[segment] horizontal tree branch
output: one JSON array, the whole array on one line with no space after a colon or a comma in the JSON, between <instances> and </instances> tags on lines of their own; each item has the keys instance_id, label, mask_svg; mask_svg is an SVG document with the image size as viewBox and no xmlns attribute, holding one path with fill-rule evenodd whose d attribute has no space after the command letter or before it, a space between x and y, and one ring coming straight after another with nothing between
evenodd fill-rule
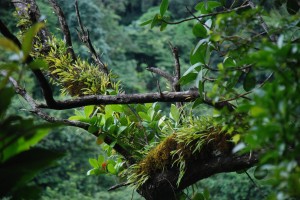
<instances>
[{"instance_id":1,"label":"horizontal tree branch","mask_svg":"<svg viewBox=\"0 0 300 200\"><path fill-rule=\"evenodd\" d=\"M80 107L90 105L97 105L120 104L130 104L143 103L166 102L191 102L195 100L200 97L198 90L188 90L190 91L178 92L168 92L156 93L134 94L119 94L114 96L108 95L93 95L81 97L80 98L61 101L56 101L56 105L52 105L42 104L38 105L39 108L44 108L51 109L62 110ZM205 104L210 105L218 109L222 109L222 108L226 107L230 110L234 110L234 105L227 102L213 103L212 100L206 99L204 97L203 102Z\"/></svg>"}]
</instances>

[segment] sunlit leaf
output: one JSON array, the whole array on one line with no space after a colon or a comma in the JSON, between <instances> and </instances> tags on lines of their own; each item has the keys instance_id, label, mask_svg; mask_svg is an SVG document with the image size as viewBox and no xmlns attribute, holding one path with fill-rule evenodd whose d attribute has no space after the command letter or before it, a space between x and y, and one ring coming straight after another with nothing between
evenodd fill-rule
<instances>
[{"instance_id":1,"label":"sunlit leaf","mask_svg":"<svg viewBox=\"0 0 300 200\"><path fill-rule=\"evenodd\" d=\"M93 158L89 158L89 162L92 167L97 168L99 167L98 162L97 160Z\"/></svg>"}]
</instances>

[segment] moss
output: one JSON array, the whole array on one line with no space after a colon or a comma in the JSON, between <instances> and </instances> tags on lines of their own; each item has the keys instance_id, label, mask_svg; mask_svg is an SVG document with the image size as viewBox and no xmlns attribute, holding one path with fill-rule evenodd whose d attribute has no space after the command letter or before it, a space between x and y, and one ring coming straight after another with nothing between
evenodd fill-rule
<instances>
[{"instance_id":1,"label":"moss","mask_svg":"<svg viewBox=\"0 0 300 200\"><path fill-rule=\"evenodd\" d=\"M162 171L167 168L169 169L172 168L179 171L179 183L185 171L186 164L190 163L195 160L206 160L214 156L230 154L234 144L230 141L233 134L229 134L219 126L213 124L211 119L201 118L203 119L197 119L191 123L180 129L175 133L172 134L151 150L143 160L138 163L135 171L136 175L137 180L143 177L149 178L153 175ZM139 181L137 181L144 184L144 181Z\"/></svg>"}]
</instances>

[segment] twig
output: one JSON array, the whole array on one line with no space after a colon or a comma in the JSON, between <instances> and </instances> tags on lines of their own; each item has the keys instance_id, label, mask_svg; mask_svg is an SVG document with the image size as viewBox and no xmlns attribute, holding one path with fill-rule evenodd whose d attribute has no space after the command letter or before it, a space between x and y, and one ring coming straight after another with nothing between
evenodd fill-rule
<instances>
[{"instance_id":1,"label":"twig","mask_svg":"<svg viewBox=\"0 0 300 200\"><path fill-rule=\"evenodd\" d=\"M257 16L261 24L260 24L261 26L268 35L270 39L272 42L276 42L276 38L275 35L269 33L269 29L267 25L261 16L262 15L257 14L259 15ZM248 5L250 5L251 9L255 9L256 6L255 5L251 0L248 0Z\"/></svg>"},{"instance_id":2,"label":"twig","mask_svg":"<svg viewBox=\"0 0 300 200\"><path fill-rule=\"evenodd\" d=\"M71 37L70 31L68 25L66 21L65 16L62 10L55 0L49 0L55 12L58 17L61 28L64 35L64 40L66 41L67 47L67 51L71 56L73 61L76 61L76 55L73 49Z\"/></svg>"},{"instance_id":3,"label":"twig","mask_svg":"<svg viewBox=\"0 0 300 200\"><path fill-rule=\"evenodd\" d=\"M112 191L118 189L118 188L130 185L132 183L125 182L123 183L121 183L113 186L108 189L108 191Z\"/></svg>"},{"instance_id":4,"label":"twig","mask_svg":"<svg viewBox=\"0 0 300 200\"><path fill-rule=\"evenodd\" d=\"M264 86L269 79L273 76L273 71L259 86L255 88L250 91L246 92L242 94L240 94L232 98L225 100L217 102L220 103L228 102L232 101L237 100L237 99L243 97L241 98L245 98L249 100L250 99L245 96L251 93L257 89L258 89Z\"/></svg>"},{"instance_id":5,"label":"twig","mask_svg":"<svg viewBox=\"0 0 300 200\"><path fill-rule=\"evenodd\" d=\"M249 4L247 4L228 10L227 10L216 12L211 13L207 14L204 14L199 16L188 18L175 22L169 22L163 19L162 20L163 22L168 24L170 25L174 25L179 24L184 22L189 21L196 19L200 19L205 17L214 16L220 14L231 13L229 12L237 11L241 9L249 7Z\"/></svg>"},{"instance_id":6,"label":"twig","mask_svg":"<svg viewBox=\"0 0 300 200\"><path fill-rule=\"evenodd\" d=\"M78 23L80 28L80 32L78 29L77 32L81 40L87 47L92 55L92 57L98 66L101 71L107 75L109 74L107 67L102 61L98 55L90 39L89 32L87 28L86 31L82 23L78 6L78 1L76 0L75 3L75 7Z\"/></svg>"},{"instance_id":7,"label":"twig","mask_svg":"<svg viewBox=\"0 0 300 200\"><path fill-rule=\"evenodd\" d=\"M168 73L158 68L154 67L148 67L145 69L151 72L155 73L165 78L166 79L172 84L173 80L173 77Z\"/></svg>"}]
</instances>

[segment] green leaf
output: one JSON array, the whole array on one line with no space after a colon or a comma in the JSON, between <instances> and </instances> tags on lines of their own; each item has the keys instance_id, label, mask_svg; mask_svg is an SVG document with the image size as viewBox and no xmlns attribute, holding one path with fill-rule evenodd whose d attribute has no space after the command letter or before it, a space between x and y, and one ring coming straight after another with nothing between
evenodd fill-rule
<instances>
[{"instance_id":1,"label":"green leaf","mask_svg":"<svg viewBox=\"0 0 300 200\"><path fill-rule=\"evenodd\" d=\"M194 25L193 29L193 33L196 37L203 38L207 36L207 31L205 27L200 23L198 23Z\"/></svg>"},{"instance_id":2,"label":"green leaf","mask_svg":"<svg viewBox=\"0 0 300 200\"><path fill-rule=\"evenodd\" d=\"M118 136L127 129L127 126L121 126L117 128L119 129L118 130L117 134Z\"/></svg>"},{"instance_id":3,"label":"green leaf","mask_svg":"<svg viewBox=\"0 0 300 200\"><path fill-rule=\"evenodd\" d=\"M113 164L109 163L107 166L107 168L108 172L112 174L116 174L117 172Z\"/></svg>"},{"instance_id":4,"label":"green leaf","mask_svg":"<svg viewBox=\"0 0 300 200\"><path fill-rule=\"evenodd\" d=\"M97 160L93 158L89 158L89 162L91 166L95 168L99 168L98 161Z\"/></svg>"},{"instance_id":5,"label":"green leaf","mask_svg":"<svg viewBox=\"0 0 300 200\"><path fill-rule=\"evenodd\" d=\"M226 57L223 62L223 65L225 68L234 67L236 66L236 62L233 58L229 57Z\"/></svg>"},{"instance_id":6,"label":"green leaf","mask_svg":"<svg viewBox=\"0 0 300 200\"><path fill-rule=\"evenodd\" d=\"M89 105L91 106L85 106L84 109L84 113L86 118L89 118L90 117L94 110L94 105Z\"/></svg>"},{"instance_id":7,"label":"green leaf","mask_svg":"<svg viewBox=\"0 0 300 200\"><path fill-rule=\"evenodd\" d=\"M160 12L161 16L163 16L167 10L169 5L169 0L162 0L160 7Z\"/></svg>"},{"instance_id":8,"label":"green leaf","mask_svg":"<svg viewBox=\"0 0 300 200\"><path fill-rule=\"evenodd\" d=\"M100 166L104 161L105 159L103 155L99 155L98 158L98 162Z\"/></svg>"},{"instance_id":9,"label":"green leaf","mask_svg":"<svg viewBox=\"0 0 300 200\"><path fill-rule=\"evenodd\" d=\"M151 117L146 114L147 113L142 112L138 112L138 114L142 119L143 120L147 121L151 121Z\"/></svg>"},{"instance_id":10,"label":"green leaf","mask_svg":"<svg viewBox=\"0 0 300 200\"><path fill-rule=\"evenodd\" d=\"M33 60L33 61L28 64L30 65L28 65L30 69L44 69L42 70L48 69L48 64L45 60L41 59L37 59Z\"/></svg>"},{"instance_id":11,"label":"green leaf","mask_svg":"<svg viewBox=\"0 0 300 200\"><path fill-rule=\"evenodd\" d=\"M253 72L250 71L249 74L248 72L243 83L243 87L245 91L249 91L253 89L255 87L256 83L256 78Z\"/></svg>"},{"instance_id":12,"label":"green leaf","mask_svg":"<svg viewBox=\"0 0 300 200\"><path fill-rule=\"evenodd\" d=\"M200 40L196 46L192 51L190 57L190 63L193 65L197 63L201 63L204 64L206 59L206 55L208 46L205 42L204 40Z\"/></svg>"},{"instance_id":13,"label":"green leaf","mask_svg":"<svg viewBox=\"0 0 300 200\"><path fill-rule=\"evenodd\" d=\"M170 116L173 120L174 119L175 122L179 122L180 116L180 112L178 108L173 104L171 106L170 112Z\"/></svg>"},{"instance_id":14,"label":"green leaf","mask_svg":"<svg viewBox=\"0 0 300 200\"><path fill-rule=\"evenodd\" d=\"M194 102L192 108L193 109L197 107L199 105L203 103L203 98L197 98Z\"/></svg>"},{"instance_id":15,"label":"green leaf","mask_svg":"<svg viewBox=\"0 0 300 200\"><path fill-rule=\"evenodd\" d=\"M39 23L34 24L25 34L22 43L22 49L24 56L24 60L26 60L26 59L30 53L33 45L33 40L34 38L40 30L44 27L44 23L39 22Z\"/></svg>"},{"instance_id":16,"label":"green leaf","mask_svg":"<svg viewBox=\"0 0 300 200\"><path fill-rule=\"evenodd\" d=\"M11 40L8 39L4 37L0 37L0 47L2 47L4 49L17 53L21 52L20 51L19 47Z\"/></svg>"},{"instance_id":17,"label":"green leaf","mask_svg":"<svg viewBox=\"0 0 300 200\"><path fill-rule=\"evenodd\" d=\"M206 14L211 12L216 8L221 6L222 4L220 2L214 1L206 1L198 3L195 7L195 11L196 10L201 12L201 14Z\"/></svg>"},{"instance_id":18,"label":"green leaf","mask_svg":"<svg viewBox=\"0 0 300 200\"><path fill-rule=\"evenodd\" d=\"M192 200L205 200L205 198L203 194L201 193L197 193L193 195Z\"/></svg>"},{"instance_id":19,"label":"green leaf","mask_svg":"<svg viewBox=\"0 0 300 200\"><path fill-rule=\"evenodd\" d=\"M186 75L181 77L179 81L180 85L185 85L189 83L194 81L197 77L198 73L190 73Z\"/></svg>"},{"instance_id":20,"label":"green leaf","mask_svg":"<svg viewBox=\"0 0 300 200\"><path fill-rule=\"evenodd\" d=\"M144 26L150 24L153 20L154 19L149 19L151 20L148 20L144 22L141 23L140 26Z\"/></svg>"},{"instance_id":21,"label":"green leaf","mask_svg":"<svg viewBox=\"0 0 300 200\"><path fill-rule=\"evenodd\" d=\"M166 28L168 24L162 21L160 28L160 31L164 31Z\"/></svg>"},{"instance_id":22,"label":"green leaf","mask_svg":"<svg viewBox=\"0 0 300 200\"><path fill-rule=\"evenodd\" d=\"M160 20L159 21L159 16L157 13L152 20L151 25L151 29L156 25L157 25Z\"/></svg>"}]
</instances>

